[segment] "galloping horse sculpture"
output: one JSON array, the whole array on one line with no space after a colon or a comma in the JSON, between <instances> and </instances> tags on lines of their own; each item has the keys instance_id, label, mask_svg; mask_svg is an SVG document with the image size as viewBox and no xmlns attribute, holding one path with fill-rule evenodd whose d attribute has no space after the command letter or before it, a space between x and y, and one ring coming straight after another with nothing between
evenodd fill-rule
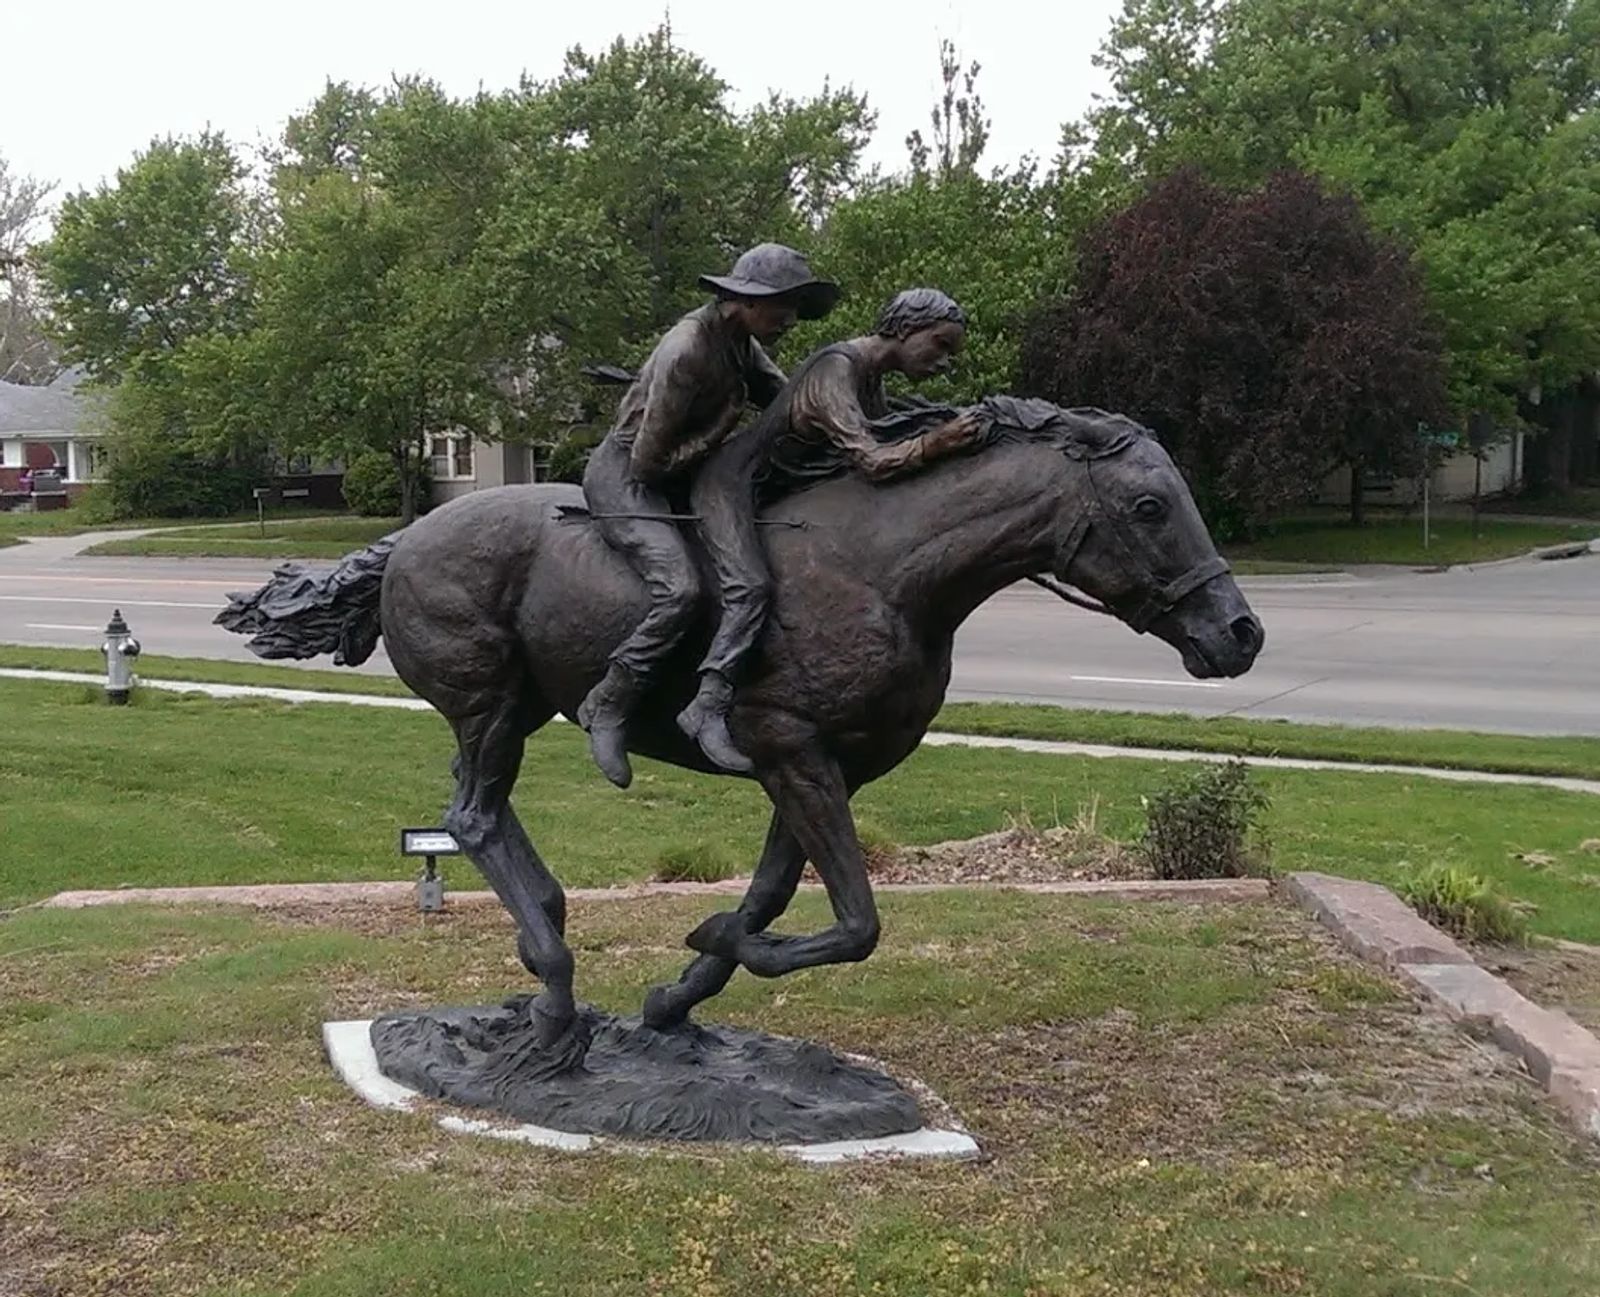
<instances>
[{"instance_id":1,"label":"galloping horse sculpture","mask_svg":"<svg viewBox=\"0 0 1600 1297\"><path fill-rule=\"evenodd\" d=\"M739 966L767 978L815 965L866 959L879 939L879 917L848 804L855 790L893 769L917 748L947 693L955 631L991 595L1021 579L1044 573L1079 589L1129 625L1171 644L1194 677L1236 676L1251 668L1264 634L1214 546L1180 474L1153 435L1121 415L991 397L986 445L974 453L888 486L839 475L775 502L762 515L776 595L755 667L739 688L731 729L774 808L764 848L741 906L705 920L686 940L698 954L677 983L649 991L643 1021L666 1031L723 988ZM565 893L528 838L510 803L527 737L560 713L570 718L606 668L608 654L645 612L641 585L579 513L577 487L537 484L484 490L453 502L319 576L288 565L261 591L237 597L217 621L254 639L259 655L364 661L381 635L397 674L451 723L458 745L455 795L444 822L517 921L520 957L542 986L528 1003L533 1039L557 1053L574 1050L573 957L564 940ZM630 750L693 770L711 769L674 720L692 694L704 634L692 636L629 731ZM824 881L836 922L810 936L767 933L792 899L808 859Z\"/></svg>"}]
</instances>

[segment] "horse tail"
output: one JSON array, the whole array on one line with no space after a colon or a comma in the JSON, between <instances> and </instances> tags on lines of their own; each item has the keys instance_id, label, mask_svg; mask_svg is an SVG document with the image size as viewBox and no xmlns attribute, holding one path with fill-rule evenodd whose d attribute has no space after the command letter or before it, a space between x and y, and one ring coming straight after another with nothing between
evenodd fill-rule
<instances>
[{"instance_id":1,"label":"horse tail","mask_svg":"<svg viewBox=\"0 0 1600 1297\"><path fill-rule=\"evenodd\" d=\"M267 584L252 592L231 594L228 605L213 621L234 633L252 636L246 646L259 657L270 659L306 659L332 653L336 665L358 666L369 658L381 637L380 606L383 574L400 532L396 532L342 558L333 568L314 572L295 562L280 564Z\"/></svg>"}]
</instances>

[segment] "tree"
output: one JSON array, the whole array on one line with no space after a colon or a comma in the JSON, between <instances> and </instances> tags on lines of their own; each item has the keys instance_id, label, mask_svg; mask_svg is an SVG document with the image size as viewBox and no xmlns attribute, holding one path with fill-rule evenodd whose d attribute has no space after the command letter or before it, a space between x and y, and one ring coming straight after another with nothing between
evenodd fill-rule
<instances>
[{"instance_id":1,"label":"tree","mask_svg":"<svg viewBox=\"0 0 1600 1297\"><path fill-rule=\"evenodd\" d=\"M116 381L137 364L172 357L188 340L244 328L250 290L241 263L248 250L249 214L239 161L221 135L206 133L194 140L157 140L117 175L116 184L69 196L62 205L53 235L36 256L66 361L82 365L96 380Z\"/></svg>"},{"instance_id":2,"label":"tree","mask_svg":"<svg viewBox=\"0 0 1600 1297\"><path fill-rule=\"evenodd\" d=\"M43 306L36 281L25 253L41 218L51 187L30 177L13 173L4 157L0 155L0 381L28 384L47 383L59 370L55 350L47 334Z\"/></svg>"},{"instance_id":3,"label":"tree","mask_svg":"<svg viewBox=\"0 0 1600 1297\"><path fill-rule=\"evenodd\" d=\"M977 170L988 136L988 122L975 86L980 67L975 61L964 70L954 47L947 40L940 49L941 92L932 109L933 145L931 151L918 131L909 136L910 171L864 184L834 206L813 245L818 270L840 281L847 293L830 318L799 330L791 348L797 355L841 336L870 331L881 306L898 291L921 284L940 288L961 303L970 319L967 350L951 374L920 389L933 399L968 400L1007 388L1013 377L1023 321L1042 296L1061 292L1068 266L1054 188L1040 185L1032 163L984 176Z\"/></svg>"},{"instance_id":4,"label":"tree","mask_svg":"<svg viewBox=\"0 0 1600 1297\"><path fill-rule=\"evenodd\" d=\"M954 43L946 39L939 44L942 91L930 114L933 142L931 150L920 130L913 130L906 140L912 171L919 175L928 174L932 160L938 175L973 174L988 141L990 122L975 88L981 65L975 60L963 72Z\"/></svg>"},{"instance_id":5,"label":"tree","mask_svg":"<svg viewBox=\"0 0 1600 1297\"><path fill-rule=\"evenodd\" d=\"M935 399L966 400L1009 388L1014 373L1022 324L1041 296L1060 292L1066 279L1065 243L1054 226L1049 192L1035 184L1031 168L1000 176L954 175L939 181L930 176L901 176L877 182L835 209L817 238L813 260L819 271L839 280L847 292L839 307L825 320L798 330L785 355L797 355L837 338L871 330L880 307L899 290L921 285L938 287L962 304L969 317L967 348L948 376L918 389Z\"/></svg>"},{"instance_id":6,"label":"tree","mask_svg":"<svg viewBox=\"0 0 1600 1297\"><path fill-rule=\"evenodd\" d=\"M1329 471L1342 464L1351 470L1353 520L1360 521L1363 474L1378 468L1406 474L1422 467L1421 425L1441 422L1447 409L1442 360L1419 277L1402 247L1373 233L1354 199L1330 193L1304 173L1281 172L1256 191L1233 194L1188 168L1170 177L1086 239L1072 295L1045 307L1028 327L1019 375L1021 389L1062 403L1119 409L1153 427L1188 475L1209 521L1225 533L1254 525L1314 496Z\"/></svg>"},{"instance_id":7,"label":"tree","mask_svg":"<svg viewBox=\"0 0 1600 1297\"><path fill-rule=\"evenodd\" d=\"M555 141L542 163L558 171L562 198L596 211L623 254L606 289L618 305L617 333L636 351L644 350L699 292L697 275L727 265L742 249L765 240L798 239L840 195L850 190L873 119L862 97L826 86L818 98L797 101L774 96L747 114L736 114L727 101L728 87L701 59L677 45L668 25L632 42L618 40L598 56L573 48L559 77L545 85L525 85L517 104L524 112L522 137L532 149L539 139Z\"/></svg>"},{"instance_id":8,"label":"tree","mask_svg":"<svg viewBox=\"0 0 1600 1297\"><path fill-rule=\"evenodd\" d=\"M275 216L260 267L257 328L232 361L254 373L261 408L221 408L209 425L219 436L251 419L271 418L277 446L350 461L373 450L389 456L401 479L402 520L414 517L429 436L465 429L477 437L524 436L542 409L554 419L565 368L576 366L574 343L606 318L607 288L623 253L600 208L564 187L570 173L548 129L548 104L527 95L452 100L431 82L403 80L381 96L363 96L335 84L305 113L292 120L274 175Z\"/></svg>"},{"instance_id":9,"label":"tree","mask_svg":"<svg viewBox=\"0 0 1600 1297\"><path fill-rule=\"evenodd\" d=\"M1458 422L1477 411L1502 424L1555 406L1529 406L1528 393L1567 391L1600 366L1600 126L1593 110L1600 99L1600 0L1129 0L1100 56L1114 83L1110 100L1063 141L1084 182L1114 191L1191 163L1233 183L1254 182L1285 165L1301 166L1357 194L1377 226L1414 246L1446 335L1451 396Z\"/></svg>"},{"instance_id":10,"label":"tree","mask_svg":"<svg viewBox=\"0 0 1600 1297\"><path fill-rule=\"evenodd\" d=\"M219 513L242 504L261 466L267 434L262 426L235 427L223 438L203 426L208 408L247 401L249 390L236 388L239 368L220 364L241 347L251 325L252 287L249 274L260 217L243 183L243 168L223 137L208 132L192 140L158 140L117 174L115 183L67 197L52 236L34 255L50 305L50 321L65 360L82 366L98 385L115 389L108 407L111 433L107 494L114 508L131 513Z\"/></svg>"}]
</instances>

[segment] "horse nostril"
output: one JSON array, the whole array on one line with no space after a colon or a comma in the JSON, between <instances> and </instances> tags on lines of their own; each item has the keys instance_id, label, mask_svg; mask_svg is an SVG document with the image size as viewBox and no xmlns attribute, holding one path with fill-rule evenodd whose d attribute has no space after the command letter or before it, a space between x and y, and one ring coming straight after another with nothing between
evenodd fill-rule
<instances>
[{"instance_id":1,"label":"horse nostril","mask_svg":"<svg viewBox=\"0 0 1600 1297\"><path fill-rule=\"evenodd\" d=\"M1235 639L1241 649L1251 654L1258 653L1264 642L1264 632L1259 622L1255 617L1247 615L1236 618L1231 624L1231 629Z\"/></svg>"}]
</instances>

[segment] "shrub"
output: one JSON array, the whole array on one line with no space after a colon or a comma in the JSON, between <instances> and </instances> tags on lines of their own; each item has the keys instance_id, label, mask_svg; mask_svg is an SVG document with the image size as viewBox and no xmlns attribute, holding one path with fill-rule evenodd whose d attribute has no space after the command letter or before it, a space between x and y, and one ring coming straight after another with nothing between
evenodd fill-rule
<instances>
[{"instance_id":1,"label":"shrub","mask_svg":"<svg viewBox=\"0 0 1600 1297\"><path fill-rule=\"evenodd\" d=\"M259 471L215 461L159 435L136 432L114 436L109 442L109 459L105 479L96 492L94 512L101 520L146 517L220 517L236 512L249 504L252 487L260 481Z\"/></svg>"},{"instance_id":2,"label":"shrub","mask_svg":"<svg viewBox=\"0 0 1600 1297\"><path fill-rule=\"evenodd\" d=\"M1144 801L1147 822L1139 848L1156 879L1194 879L1240 877L1269 873L1265 837L1259 821L1271 803L1265 792L1251 782L1249 765L1239 760L1205 765L1170 782Z\"/></svg>"},{"instance_id":3,"label":"shrub","mask_svg":"<svg viewBox=\"0 0 1600 1297\"><path fill-rule=\"evenodd\" d=\"M660 882L714 882L738 876L741 872L739 862L730 850L721 846L709 844L696 844L691 846L675 845L664 848L657 858L653 879Z\"/></svg>"},{"instance_id":4,"label":"shrub","mask_svg":"<svg viewBox=\"0 0 1600 1297\"><path fill-rule=\"evenodd\" d=\"M370 517L392 517L402 513L402 486L399 468L392 456L383 452L373 450L361 453L348 465L341 488L346 501L357 514ZM427 501L429 481L425 471L418 485L418 513L423 510Z\"/></svg>"},{"instance_id":5,"label":"shrub","mask_svg":"<svg viewBox=\"0 0 1600 1297\"><path fill-rule=\"evenodd\" d=\"M1526 919L1483 878L1452 867L1434 866L1416 873L1402 882L1400 895L1429 922L1463 939L1499 944L1525 944L1527 937Z\"/></svg>"},{"instance_id":6,"label":"shrub","mask_svg":"<svg viewBox=\"0 0 1600 1297\"><path fill-rule=\"evenodd\" d=\"M73 502L74 522L86 524L107 523L118 521L113 494L101 484L87 486Z\"/></svg>"},{"instance_id":7,"label":"shrub","mask_svg":"<svg viewBox=\"0 0 1600 1297\"><path fill-rule=\"evenodd\" d=\"M548 480L577 484L581 482L590 452L600 441L603 434L591 429L573 429L552 447L547 467Z\"/></svg>"}]
</instances>

